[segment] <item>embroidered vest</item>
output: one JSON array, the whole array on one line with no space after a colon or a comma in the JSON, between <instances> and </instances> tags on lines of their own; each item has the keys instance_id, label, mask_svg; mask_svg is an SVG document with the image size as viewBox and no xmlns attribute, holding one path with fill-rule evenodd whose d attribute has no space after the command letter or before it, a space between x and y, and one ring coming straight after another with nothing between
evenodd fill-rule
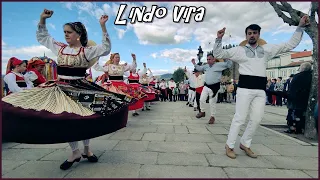
<instances>
[{"instance_id":1,"label":"embroidered vest","mask_svg":"<svg viewBox=\"0 0 320 180\"><path fill-rule=\"evenodd\" d=\"M23 88L27 87L27 85L23 76L20 76L14 73L13 73L16 77L16 82L18 86L18 87ZM10 90L10 88L7 94L8 95L12 93Z\"/></svg>"}]
</instances>

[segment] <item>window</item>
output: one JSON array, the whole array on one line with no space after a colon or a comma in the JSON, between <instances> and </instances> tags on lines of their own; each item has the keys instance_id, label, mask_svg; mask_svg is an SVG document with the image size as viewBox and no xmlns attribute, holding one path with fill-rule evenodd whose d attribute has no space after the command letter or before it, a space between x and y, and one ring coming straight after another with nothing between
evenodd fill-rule
<instances>
[{"instance_id":1,"label":"window","mask_svg":"<svg viewBox=\"0 0 320 180\"><path fill-rule=\"evenodd\" d=\"M282 75L283 78L287 77L287 70L283 70L281 75Z\"/></svg>"},{"instance_id":2,"label":"window","mask_svg":"<svg viewBox=\"0 0 320 180\"><path fill-rule=\"evenodd\" d=\"M269 73L269 77L272 78L276 77L274 75L274 71L270 71Z\"/></svg>"}]
</instances>

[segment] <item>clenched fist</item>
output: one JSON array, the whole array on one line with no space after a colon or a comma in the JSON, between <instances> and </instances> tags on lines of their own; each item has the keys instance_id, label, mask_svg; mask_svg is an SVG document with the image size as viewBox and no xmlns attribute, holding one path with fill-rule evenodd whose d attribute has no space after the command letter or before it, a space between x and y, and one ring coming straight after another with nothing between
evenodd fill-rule
<instances>
[{"instance_id":1,"label":"clenched fist","mask_svg":"<svg viewBox=\"0 0 320 180\"><path fill-rule=\"evenodd\" d=\"M108 15L102 15L99 21L101 25L104 25L108 20Z\"/></svg>"},{"instance_id":2,"label":"clenched fist","mask_svg":"<svg viewBox=\"0 0 320 180\"><path fill-rule=\"evenodd\" d=\"M44 19L50 18L53 14L54 12L52 10L44 9L45 10L41 13L40 17Z\"/></svg>"},{"instance_id":3,"label":"clenched fist","mask_svg":"<svg viewBox=\"0 0 320 180\"><path fill-rule=\"evenodd\" d=\"M226 30L225 26L224 28L218 31L217 34L217 38L222 38L224 36L225 32L225 28Z\"/></svg>"}]
</instances>

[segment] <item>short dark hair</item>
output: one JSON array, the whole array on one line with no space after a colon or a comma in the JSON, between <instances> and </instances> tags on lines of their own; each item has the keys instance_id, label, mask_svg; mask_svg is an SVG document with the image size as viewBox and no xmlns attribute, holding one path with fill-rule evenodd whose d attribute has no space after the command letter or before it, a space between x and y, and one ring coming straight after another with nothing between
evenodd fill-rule
<instances>
[{"instance_id":1,"label":"short dark hair","mask_svg":"<svg viewBox=\"0 0 320 180\"><path fill-rule=\"evenodd\" d=\"M255 30L257 30L260 34L261 27L259 25L255 24L252 24L248 26L245 30L245 34L247 34L248 29Z\"/></svg>"},{"instance_id":2,"label":"short dark hair","mask_svg":"<svg viewBox=\"0 0 320 180\"><path fill-rule=\"evenodd\" d=\"M207 57L210 56L212 56L214 59L213 51L209 51L208 53L207 51Z\"/></svg>"}]
</instances>

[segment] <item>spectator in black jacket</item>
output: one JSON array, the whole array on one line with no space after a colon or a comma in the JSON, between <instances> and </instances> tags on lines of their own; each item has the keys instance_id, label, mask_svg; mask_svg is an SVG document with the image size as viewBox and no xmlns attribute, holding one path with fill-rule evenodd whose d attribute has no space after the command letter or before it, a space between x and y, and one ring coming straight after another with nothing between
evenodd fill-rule
<instances>
[{"instance_id":1,"label":"spectator in black jacket","mask_svg":"<svg viewBox=\"0 0 320 180\"><path fill-rule=\"evenodd\" d=\"M286 93L287 93L290 87L290 84L294 75L295 74L291 74L284 85L284 87L283 91ZM284 98L284 104L287 104L287 100L288 99Z\"/></svg>"},{"instance_id":2,"label":"spectator in black jacket","mask_svg":"<svg viewBox=\"0 0 320 180\"><path fill-rule=\"evenodd\" d=\"M309 62L305 62L300 65L300 72L294 75L292 81L291 81L287 96L288 99L287 106L290 111L290 117L288 121L289 129L285 132L290 133L301 133L304 128L305 120L305 113L307 108L310 90L311 86L312 76L311 64Z\"/></svg>"},{"instance_id":3,"label":"spectator in black jacket","mask_svg":"<svg viewBox=\"0 0 320 180\"><path fill-rule=\"evenodd\" d=\"M272 79L272 81L269 88L269 93L271 93L275 91L275 89L276 79ZM271 102L272 106L275 106L276 104L276 95L273 95L272 93L271 97L271 101L268 102Z\"/></svg>"}]
</instances>

